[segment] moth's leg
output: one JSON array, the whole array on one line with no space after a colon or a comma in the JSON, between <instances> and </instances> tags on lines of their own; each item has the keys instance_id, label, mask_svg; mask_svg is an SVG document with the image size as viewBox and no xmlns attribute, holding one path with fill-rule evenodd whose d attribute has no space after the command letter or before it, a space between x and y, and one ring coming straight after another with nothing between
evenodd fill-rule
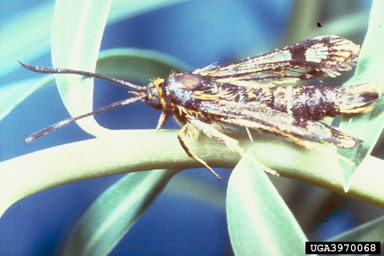
<instances>
[{"instance_id":1,"label":"moth's leg","mask_svg":"<svg viewBox=\"0 0 384 256\"><path fill-rule=\"evenodd\" d=\"M308 149L313 149L314 146L313 146L311 142L303 139L291 134L280 131L281 130L272 129L269 127L266 126L264 127L257 128L258 131L262 130L271 132L272 133L276 134L298 145L304 147Z\"/></svg>"},{"instance_id":2,"label":"moth's leg","mask_svg":"<svg viewBox=\"0 0 384 256\"><path fill-rule=\"evenodd\" d=\"M252 135L248 127L245 127L245 129L249 138L251 142L254 142Z\"/></svg>"},{"instance_id":3,"label":"moth's leg","mask_svg":"<svg viewBox=\"0 0 384 256\"><path fill-rule=\"evenodd\" d=\"M311 143L311 142L298 137L287 133L281 132L276 132L276 133L290 141L300 146L304 147L308 149L313 149L314 147Z\"/></svg>"},{"instance_id":4,"label":"moth's leg","mask_svg":"<svg viewBox=\"0 0 384 256\"><path fill-rule=\"evenodd\" d=\"M268 131L275 134L280 136L300 146L302 146L308 149L315 150L329 154L333 156L335 156L346 163L354 167L355 163L349 159L339 154L335 153L331 151L325 150L320 147L315 147L315 143L314 145L311 141L304 139L306 138L302 138L295 134L291 134L275 128L273 127L267 126L257 122L250 122L247 120L230 119L226 118L227 119L221 119L222 121L227 122L232 124L236 124L242 126L246 125L246 127L252 127L252 129L259 131ZM322 123L318 124L322 125Z\"/></svg>"},{"instance_id":5,"label":"moth's leg","mask_svg":"<svg viewBox=\"0 0 384 256\"><path fill-rule=\"evenodd\" d=\"M226 118L220 118L221 121L241 126L245 128L251 141L253 142L252 134L250 133L249 129L251 129L257 131L261 133L263 131L268 131L272 133L277 134L292 142L304 147L309 148L309 149L313 147L311 143L296 136L282 131L273 127L267 126L260 123L242 119Z\"/></svg>"},{"instance_id":6,"label":"moth's leg","mask_svg":"<svg viewBox=\"0 0 384 256\"><path fill-rule=\"evenodd\" d=\"M215 138L219 141L224 144L233 151L234 151L238 152L242 157L245 153L245 152L239 145L238 141L222 133L216 129L211 125L203 122L197 119L187 119L189 123L191 123L194 127L203 132L206 136Z\"/></svg>"},{"instance_id":7,"label":"moth's leg","mask_svg":"<svg viewBox=\"0 0 384 256\"><path fill-rule=\"evenodd\" d=\"M168 117L168 113L164 111L161 114L159 119L158 122L156 129L156 132L160 130L160 128L164 125L167 120Z\"/></svg>"},{"instance_id":8,"label":"moth's leg","mask_svg":"<svg viewBox=\"0 0 384 256\"><path fill-rule=\"evenodd\" d=\"M187 118L188 122L190 123L209 137L215 138L219 141L224 144L233 151L234 151L238 152L241 156L245 156L245 151L240 147L238 141L222 133L216 129L211 125L203 122L197 119L193 119ZM251 161L258 167L262 169L262 170L266 172L274 175L278 175L278 173L274 170L266 166L259 162L254 158L247 158Z\"/></svg>"},{"instance_id":9,"label":"moth's leg","mask_svg":"<svg viewBox=\"0 0 384 256\"><path fill-rule=\"evenodd\" d=\"M184 125L178 134L178 136L177 137L181 146L187 155L203 165L204 166L219 180L221 180L221 178L206 162L197 156L192 153L188 147L183 139L183 137L187 134L188 124Z\"/></svg>"}]
</instances>

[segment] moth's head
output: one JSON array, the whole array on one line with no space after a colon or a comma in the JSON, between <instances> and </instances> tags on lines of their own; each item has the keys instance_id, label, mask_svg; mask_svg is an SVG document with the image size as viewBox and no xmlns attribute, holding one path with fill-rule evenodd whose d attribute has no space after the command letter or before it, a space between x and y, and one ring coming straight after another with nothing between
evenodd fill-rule
<instances>
[{"instance_id":1,"label":"moth's head","mask_svg":"<svg viewBox=\"0 0 384 256\"><path fill-rule=\"evenodd\" d=\"M156 79L150 82L147 88L147 97L145 98L145 102L150 106L154 108L159 110L163 109L165 101L164 97L165 91L164 87L165 83L165 80L161 78L156 78Z\"/></svg>"}]
</instances>

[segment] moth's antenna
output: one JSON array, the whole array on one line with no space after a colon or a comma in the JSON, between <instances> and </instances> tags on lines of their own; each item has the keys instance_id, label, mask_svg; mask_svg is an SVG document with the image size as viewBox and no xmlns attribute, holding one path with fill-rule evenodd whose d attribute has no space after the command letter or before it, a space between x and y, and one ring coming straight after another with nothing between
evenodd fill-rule
<instances>
[{"instance_id":1,"label":"moth's antenna","mask_svg":"<svg viewBox=\"0 0 384 256\"><path fill-rule=\"evenodd\" d=\"M18 62L25 68L34 72L40 73L55 74L74 74L81 75L87 77L92 77L107 81L118 85L132 89L138 91L143 91L147 90L147 88L133 84L125 80L115 78L96 73L84 71L70 69L66 69L49 67L45 67L30 65L25 63L21 61Z\"/></svg>"},{"instance_id":2,"label":"moth's antenna","mask_svg":"<svg viewBox=\"0 0 384 256\"><path fill-rule=\"evenodd\" d=\"M28 143L40 137L48 134L62 127L72 123L78 120L89 116L98 114L106 111L110 109L118 107L127 105L144 99L146 95L125 99L120 101L114 102L110 104L99 108L91 112L74 117L69 118L56 123L41 130L36 132L24 140L25 143Z\"/></svg>"}]
</instances>

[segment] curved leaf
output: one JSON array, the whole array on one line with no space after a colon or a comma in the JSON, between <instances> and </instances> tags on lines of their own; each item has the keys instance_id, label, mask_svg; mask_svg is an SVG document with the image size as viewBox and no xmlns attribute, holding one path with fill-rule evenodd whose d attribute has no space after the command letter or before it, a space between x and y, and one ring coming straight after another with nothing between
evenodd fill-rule
<instances>
[{"instance_id":1,"label":"curved leaf","mask_svg":"<svg viewBox=\"0 0 384 256\"><path fill-rule=\"evenodd\" d=\"M154 171L133 173L127 175L111 186L97 198L77 223L71 233L69 238L66 243L63 251L63 255L80 255L84 256L89 255L107 255L127 232L163 190L169 181L177 171L171 170L152 170Z\"/></svg>"},{"instance_id":2,"label":"curved leaf","mask_svg":"<svg viewBox=\"0 0 384 256\"><path fill-rule=\"evenodd\" d=\"M362 241L360 242L367 241L380 241L382 244L384 241L384 217L381 217L364 224L345 232L330 239L328 240L331 241Z\"/></svg>"},{"instance_id":3,"label":"curved leaf","mask_svg":"<svg viewBox=\"0 0 384 256\"><path fill-rule=\"evenodd\" d=\"M303 232L290 211L264 172L255 168L245 157L237 164L230 177L227 192L227 219L230 238L233 249L236 255L298 255L298 253L304 254L304 246L306 238Z\"/></svg>"},{"instance_id":4,"label":"curved leaf","mask_svg":"<svg viewBox=\"0 0 384 256\"><path fill-rule=\"evenodd\" d=\"M99 52L100 44L111 2L111 0L102 0L98 1L88 0L81 1L75 0L57 0L55 7L52 29L52 61L54 66L89 71L95 70L97 57ZM57 76L56 78L57 85L62 99L66 107L72 116L75 116L92 111L93 93L93 79L84 79L80 76ZM98 125L92 116L78 121L79 126L90 134L101 133L107 130Z\"/></svg>"},{"instance_id":5,"label":"curved leaf","mask_svg":"<svg viewBox=\"0 0 384 256\"><path fill-rule=\"evenodd\" d=\"M383 43L384 39L384 22L383 18L384 12L384 2L380 0L374 0L371 9L369 24L368 30L361 50L354 76L348 83L352 84L369 83L376 82L383 87L384 75L382 68L384 65L384 47ZM341 153L349 158L354 160L357 164L356 166L352 166L343 164L343 171L346 182L345 189L346 191L349 186L349 179L366 156L370 154L384 126L384 114L383 107L377 104L374 110L368 113L351 118L343 118L340 126L364 141L363 147L356 150L339 150Z\"/></svg>"}]
</instances>

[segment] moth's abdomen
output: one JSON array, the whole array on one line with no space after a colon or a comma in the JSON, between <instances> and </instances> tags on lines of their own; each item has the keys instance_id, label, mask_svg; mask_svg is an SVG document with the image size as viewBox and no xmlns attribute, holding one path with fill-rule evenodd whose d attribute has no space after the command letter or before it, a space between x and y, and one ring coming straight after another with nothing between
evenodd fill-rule
<instances>
[{"instance_id":1,"label":"moth's abdomen","mask_svg":"<svg viewBox=\"0 0 384 256\"><path fill-rule=\"evenodd\" d=\"M336 116L339 112L338 108L335 102L335 93L333 89L325 87L321 88L314 86L293 86L289 87L281 87L271 88L271 98L270 107L277 110L288 113L298 119L319 120L323 119L326 116Z\"/></svg>"},{"instance_id":2,"label":"moth's abdomen","mask_svg":"<svg viewBox=\"0 0 384 256\"><path fill-rule=\"evenodd\" d=\"M378 100L381 92L380 87L376 84L373 83L369 84L363 84L332 88L333 87L301 86L279 87L257 89L252 92L254 97L252 101L264 102L270 107L277 110L290 114L298 119L320 120L327 116L332 117L338 115L362 113L372 109L372 104Z\"/></svg>"},{"instance_id":3,"label":"moth's abdomen","mask_svg":"<svg viewBox=\"0 0 384 256\"><path fill-rule=\"evenodd\" d=\"M369 111L373 108L373 104L380 98L381 90L379 85L375 83L366 83L368 84L351 85L343 87L336 88L335 91L336 96L336 100L339 110L341 114L346 114L363 113Z\"/></svg>"}]
</instances>

